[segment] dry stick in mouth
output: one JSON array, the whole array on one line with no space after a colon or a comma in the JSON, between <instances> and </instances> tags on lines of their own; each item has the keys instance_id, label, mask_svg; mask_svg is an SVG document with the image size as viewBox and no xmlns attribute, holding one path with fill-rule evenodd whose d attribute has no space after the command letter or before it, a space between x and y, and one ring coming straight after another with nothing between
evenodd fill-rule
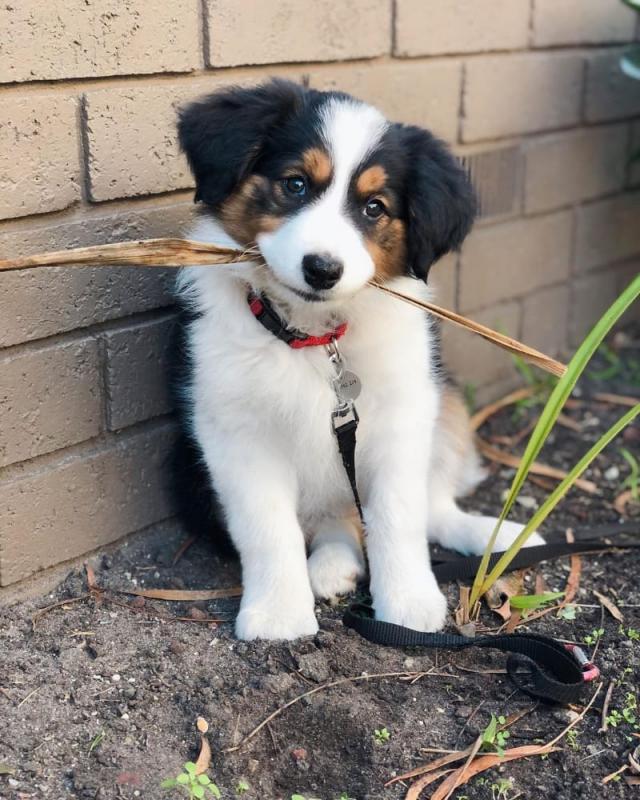
<instances>
[{"instance_id":1,"label":"dry stick in mouth","mask_svg":"<svg viewBox=\"0 0 640 800\"><path fill-rule=\"evenodd\" d=\"M48 266L99 266L108 265L160 267L208 266L261 260L260 254L254 246L243 251L211 244L176 238L160 238L102 245L52 252L10 260L0 260L0 272ZM409 296L389 287L370 281L369 285L396 298L470 331L514 354L518 354L531 363L556 376L562 376L566 370L566 366L544 354L515 340L443 307Z\"/></svg>"}]
</instances>

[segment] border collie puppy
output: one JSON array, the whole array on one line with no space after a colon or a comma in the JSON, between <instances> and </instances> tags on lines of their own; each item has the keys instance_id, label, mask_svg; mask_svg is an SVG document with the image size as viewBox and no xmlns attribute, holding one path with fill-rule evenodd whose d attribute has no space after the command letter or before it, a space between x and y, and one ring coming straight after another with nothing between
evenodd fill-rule
<instances>
[{"instance_id":1,"label":"border collie puppy","mask_svg":"<svg viewBox=\"0 0 640 800\"><path fill-rule=\"evenodd\" d=\"M253 249L255 263L182 269L178 284L189 314L183 323L184 367L179 389L184 432L178 477L185 517L203 532L223 524L241 558L244 591L235 629L240 639L292 639L318 631L313 600L350 593L368 568L376 618L423 631L435 631L444 625L447 605L430 568L427 538L464 553L482 553L496 521L459 510L454 499L477 484L482 476L463 404L435 371L433 334L424 313L367 285L372 279L424 299L430 296L425 283L431 264L461 244L474 218L474 196L463 171L441 142L424 129L389 122L378 110L343 93L313 91L287 81L275 80L253 88L226 88L182 109L178 134L196 180L196 197L205 209L190 235L195 240ZM354 497L332 428L332 415L343 399L335 382L337 366L359 377L361 392L358 399L357 487L363 504L364 534L355 511ZM505 522L497 543L498 550L509 545L521 526Z\"/></svg>"}]
</instances>

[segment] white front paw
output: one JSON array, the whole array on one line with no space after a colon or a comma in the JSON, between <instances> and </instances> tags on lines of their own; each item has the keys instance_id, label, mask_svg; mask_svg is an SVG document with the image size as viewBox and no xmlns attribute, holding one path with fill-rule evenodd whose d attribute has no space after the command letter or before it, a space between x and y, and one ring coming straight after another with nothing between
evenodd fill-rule
<instances>
[{"instance_id":1,"label":"white front paw","mask_svg":"<svg viewBox=\"0 0 640 800\"><path fill-rule=\"evenodd\" d=\"M400 583L391 591L386 591L373 594L373 602L376 619L400 625L417 631L434 632L440 630L444 625L446 619L447 607L446 600L439 588L432 573L428 573L423 580Z\"/></svg>"},{"instance_id":2,"label":"white front paw","mask_svg":"<svg viewBox=\"0 0 640 800\"><path fill-rule=\"evenodd\" d=\"M309 592L284 591L282 596L276 597L272 594L259 600L247 603L243 601L235 623L236 637L243 640L263 639L268 640L292 640L300 637L314 635L318 630L318 624L314 611L313 595Z\"/></svg>"},{"instance_id":3,"label":"white front paw","mask_svg":"<svg viewBox=\"0 0 640 800\"><path fill-rule=\"evenodd\" d=\"M345 542L333 542L335 543L320 545L310 556L307 563L310 581L314 596L318 599L328 599L347 594L355 590L358 579L364 576L365 569L362 555L357 548Z\"/></svg>"}]
</instances>

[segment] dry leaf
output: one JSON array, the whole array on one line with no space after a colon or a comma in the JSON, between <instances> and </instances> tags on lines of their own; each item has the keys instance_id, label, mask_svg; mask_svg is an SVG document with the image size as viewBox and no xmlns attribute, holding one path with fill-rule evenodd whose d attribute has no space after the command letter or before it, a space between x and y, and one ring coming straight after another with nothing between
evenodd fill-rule
<instances>
[{"instance_id":1,"label":"dry leaf","mask_svg":"<svg viewBox=\"0 0 640 800\"><path fill-rule=\"evenodd\" d=\"M199 732L203 734L207 734L209 727L208 722L202 717L198 717L196 721L196 725Z\"/></svg>"},{"instance_id":2,"label":"dry leaf","mask_svg":"<svg viewBox=\"0 0 640 800\"><path fill-rule=\"evenodd\" d=\"M202 735L201 738L201 750L195 763L196 767L196 775L206 773L210 767L212 754L210 746L206 736Z\"/></svg>"},{"instance_id":3,"label":"dry leaf","mask_svg":"<svg viewBox=\"0 0 640 800\"><path fill-rule=\"evenodd\" d=\"M225 589L201 590L154 589L144 590L118 590L125 594L130 594L149 599L165 600L170 601L202 601L225 598L231 598L241 596L242 592L242 586L238 586Z\"/></svg>"},{"instance_id":4,"label":"dry leaf","mask_svg":"<svg viewBox=\"0 0 640 800\"><path fill-rule=\"evenodd\" d=\"M457 788L466 783L472 778L478 774L494 767L499 766L509 761L551 753L561 749L548 745L526 745L505 751L504 755L492 754L478 757L466 766L454 771L438 788L429 800L445 800Z\"/></svg>"},{"instance_id":5,"label":"dry leaf","mask_svg":"<svg viewBox=\"0 0 640 800\"><path fill-rule=\"evenodd\" d=\"M460 628L469 624L470 620L469 600L470 598L470 587L460 586L459 593L459 604L454 615L456 627Z\"/></svg>"},{"instance_id":6,"label":"dry leaf","mask_svg":"<svg viewBox=\"0 0 640 800\"><path fill-rule=\"evenodd\" d=\"M631 502L633 498L633 494L631 490L625 490L614 499L613 505L614 509L622 516L626 516L626 506Z\"/></svg>"},{"instance_id":7,"label":"dry leaf","mask_svg":"<svg viewBox=\"0 0 640 800\"><path fill-rule=\"evenodd\" d=\"M79 248L41 254L9 260L0 260L0 271L52 266L122 265L148 267L176 267L194 265L215 266L262 259L258 248L248 248L244 251L183 239L170 238L133 241ZM392 288L370 281L368 285L459 326L463 327L557 376L562 376L566 371L565 365L518 341L447 309L400 292Z\"/></svg>"},{"instance_id":8,"label":"dry leaf","mask_svg":"<svg viewBox=\"0 0 640 800\"><path fill-rule=\"evenodd\" d=\"M524 581L524 570L519 570L502 576L491 586L484 596L489 608L500 616L504 621L508 621L511 617L510 598L523 593Z\"/></svg>"},{"instance_id":9,"label":"dry leaf","mask_svg":"<svg viewBox=\"0 0 640 800\"><path fill-rule=\"evenodd\" d=\"M397 782L407 780L440 769L440 768L464 759L468 757L472 749L470 746L464 750L449 753L428 763L393 778L384 784L387 787Z\"/></svg>"},{"instance_id":10,"label":"dry leaf","mask_svg":"<svg viewBox=\"0 0 640 800\"><path fill-rule=\"evenodd\" d=\"M405 796L405 800L418 800L424 788L452 772L452 770L442 770L438 772L425 775L410 786Z\"/></svg>"},{"instance_id":11,"label":"dry leaf","mask_svg":"<svg viewBox=\"0 0 640 800\"><path fill-rule=\"evenodd\" d=\"M620 622L624 622L624 617L622 613L614 603L607 597L596 590L592 590L594 594L602 605L607 609L613 618Z\"/></svg>"}]
</instances>

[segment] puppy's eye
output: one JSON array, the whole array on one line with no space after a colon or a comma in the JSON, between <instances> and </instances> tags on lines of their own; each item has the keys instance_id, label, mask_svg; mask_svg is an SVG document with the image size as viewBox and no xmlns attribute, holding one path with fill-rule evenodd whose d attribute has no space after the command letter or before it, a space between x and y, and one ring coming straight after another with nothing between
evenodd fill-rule
<instances>
[{"instance_id":1,"label":"puppy's eye","mask_svg":"<svg viewBox=\"0 0 640 800\"><path fill-rule=\"evenodd\" d=\"M285 188L289 193L299 197L305 196L307 188L306 180L300 176L292 176L284 179L283 183Z\"/></svg>"},{"instance_id":2,"label":"puppy's eye","mask_svg":"<svg viewBox=\"0 0 640 800\"><path fill-rule=\"evenodd\" d=\"M369 218L373 220L377 220L386 212L386 208L383 202L377 199L372 199L367 202L363 209L363 213Z\"/></svg>"}]
</instances>

